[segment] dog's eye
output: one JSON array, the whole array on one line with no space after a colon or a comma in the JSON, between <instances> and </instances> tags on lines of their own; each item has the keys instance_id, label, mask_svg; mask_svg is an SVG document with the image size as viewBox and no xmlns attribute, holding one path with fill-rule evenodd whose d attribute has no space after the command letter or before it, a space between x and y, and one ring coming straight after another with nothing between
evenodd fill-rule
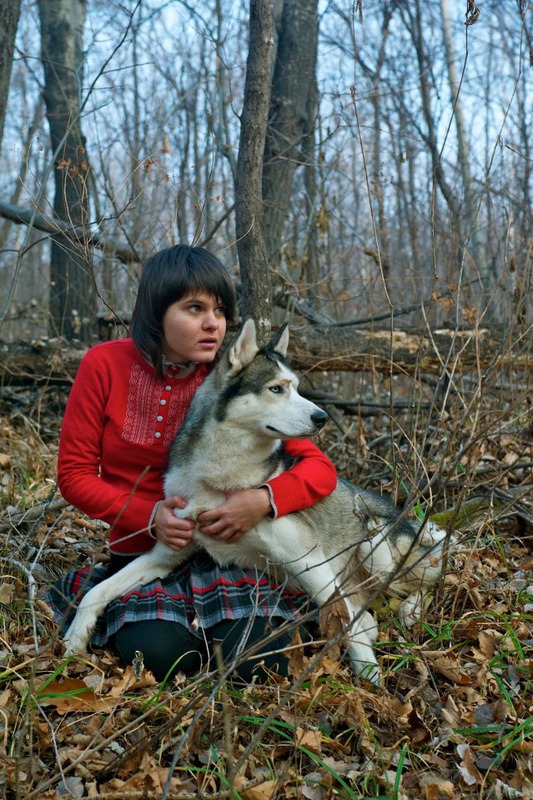
<instances>
[{"instance_id":1,"label":"dog's eye","mask_svg":"<svg viewBox=\"0 0 533 800\"><path fill-rule=\"evenodd\" d=\"M269 387L269 389L272 393L277 394L283 393L283 386L281 385L276 385Z\"/></svg>"}]
</instances>

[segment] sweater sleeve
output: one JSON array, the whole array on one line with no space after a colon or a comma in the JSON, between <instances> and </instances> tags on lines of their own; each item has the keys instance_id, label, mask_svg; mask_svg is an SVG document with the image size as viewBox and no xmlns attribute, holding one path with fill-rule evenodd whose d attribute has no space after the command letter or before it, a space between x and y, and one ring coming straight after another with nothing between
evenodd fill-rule
<instances>
[{"instance_id":1,"label":"sweater sleeve","mask_svg":"<svg viewBox=\"0 0 533 800\"><path fill-rule=\"evenodd\" d=\"M64 498L92 518L102 520L112 525L120 520L121 529L127 527L132 531L145 531L148 538L148 528L155 501L138 497L135 492L135 486L131 489L112 486L100 477L101 446L105 422L105 409L111 388L109 374L90 350L80 364L66 407L60 437L57 474L59 488Z\"/></svg>"},{"instance_id":2,"label":"sweater sleeve","mask_svg":"<svg viewBox=\"0 0 533 800\"><path fill-rule=\"evenodd\" d=\"M306 509L333 492L337 484L337 475L335 467L328 457L315 445L309 440L290 439L284 442L284 446L286 453L297 461L290 469L267 482L266 487L270 491L271 502L275 518L289 513Z\"/></svg>"}]
</instances>

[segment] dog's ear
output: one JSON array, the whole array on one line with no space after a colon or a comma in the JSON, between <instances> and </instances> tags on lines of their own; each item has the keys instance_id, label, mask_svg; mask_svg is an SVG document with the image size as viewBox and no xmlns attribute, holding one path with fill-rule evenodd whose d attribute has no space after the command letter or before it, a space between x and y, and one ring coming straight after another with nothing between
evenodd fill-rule
<instances>
[{"instance_id":1,"label":"dog's ear","mask_svg":"<svg viewBox=\"0 0 533 800\"><path fill-rule=\"evenodd\" d=\"M289 328L288 323L284 323L271 340L268 346L269 349L285 358L287 354L289 342Z\"/></svg>"},{"instance_id":2,"label":"dog's ear","mask_svg":"<svg viewBox=\"0 0 533 800\"><path fill-rule=\"evenodd\" d=\"M251 363L257 354L259 350L257 345L255 324L253 319L248 319L244 324L241 330L228 349L227 357L231 373L236 374Z\"/></svg>"}]
</instances>

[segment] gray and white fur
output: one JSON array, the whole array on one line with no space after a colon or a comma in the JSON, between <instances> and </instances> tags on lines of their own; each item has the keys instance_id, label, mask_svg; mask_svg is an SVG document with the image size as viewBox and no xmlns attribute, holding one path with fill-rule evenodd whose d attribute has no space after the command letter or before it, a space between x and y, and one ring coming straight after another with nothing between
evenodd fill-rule
<instances>
[{"instance_id":1,"label":"gray and white fur","mask_svg":"<svg viewBox=\"0 0 533 800\"><path fill-rule=\"evenodd\" d=\"M428 594L441 573L446 533L432 524L422 527L404 519L389 500L340 479L334 492L308 509L278 518L265 518L236 544L219 541L195 531L193 543L176 553L158 541L153 549L92 589L85 596L65 637L68 653L85 652L98 617L111 601L157 578L163 578L201 546L221 565L236 564L245 568L267 569L279 579L280 574L300 586L318 606L323 606L336 591L342 596L348 613L345 643L354 672L379 683L379 670L373 646L377 635L377 625L367 609L368 597L380 591L402 598L399 614L404 624L412 624L421 614ZM328 414L298 393L298 378L285 361L288 344L288 327L282 328L265 349L257 347L255 324L249 319L205 382L195 394L188 415L171 448L165 482L165 495L184 497L188 506L176 512L179 517L195 519L201 512L222 505L228 492L259 486L291 466L283 449L283 439L310 437L324 427Z\"/></svg>"}]
</instances>

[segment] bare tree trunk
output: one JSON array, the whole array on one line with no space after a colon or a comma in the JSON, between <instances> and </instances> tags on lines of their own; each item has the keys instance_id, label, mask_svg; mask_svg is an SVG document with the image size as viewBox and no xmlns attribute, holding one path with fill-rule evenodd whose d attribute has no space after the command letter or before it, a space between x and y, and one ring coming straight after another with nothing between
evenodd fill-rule
<instances>
[{"instance_id":1,"label":"bare tree trunk","mask_svg":"<svg viewBox=\"0 0 533 800\"><path fill-rule=\"evenodd\" d=\"M187 171L190 155L190 149L191 131L193 124L195 98L191 99L187 92L185 84L179 85L179 91L183 98L183 131L181 139L182 153L179 163L179 177L176 204L176 223L178 234L178 238L181 243L186 243L189 239L188 233L187 194Z\"/></svg>"},{"instance_id":2,"label":"bare tree trunk","mask_svg":"<svg viewBox=\"0 0 533 800\"><path fill-rule=\"evenodd\" d=\"M313 73L309 75L309 86L307 96L307 105L304 126L302 146L304 165L304 178L306 221L306 236L305 249L303 254L306 285L304 292L313 306L317 307L319 285L321 276L319 254L318 216L321 203L317 183L318 161L317 157L318 91L316 68L318 40L318 23L316 23L315 38L316 45L315 54L315 62Z\"/></svg>"},{"instance_id":3,"label":"bare tree trunk","mask_svg":"<svg viewBox=\"0 0 533 800\"><path fill-rule=\"evenodd\" d=\"M30 153L31 143L42 121L43 113L43 105L42 98L40 95L37 101L33 117L27 129L26 135L22 144L22 150L23 156L20 162L19 170L15 188L10 198L9 202L12 206L18 204L24 187L29 167ZM0 251L4 248L9 232L11 226L11 222L7 221L0 227Z\"/></svg>"},{"instance_id":4,"label":"bare tree trunk","mask_svg":"<svg viewBox=\"0 0 533 800\"><path fill-rule=\"evenodd\" d=\"M223 58L223 28L224 18L221 0L216 0L216 23L217 27L216 46L217 55L216 70L217 99L218 109L218 118L216 136L217 145L222 155L228 160L234 181L236 174L236 164L234 155L231 145L231 135L228 114L228 97L230 93L230 88L228 85L228 77Z\"/></svg>"},{"instance_id":5,"label":"bare tree trunk","mask_svg":"<svg viewBox=\"0 0 533 800\"><path fill-rule=\"evenodd\" d=\"M476 218L475 195L470 165L470 154L462 103L459 91L459 82L453 49L451 27L447 0L441 0L442 23L449 84L454 110L458 147L458 161L461 172L464 192L465 228L464 232L467 236L471 236L472 248L472 254L480 270L483 271L484 264L480 263L479 238L476 229Z\"/></svg>"},{"instance_id":6,"label":"bare tree trunk","mask_svg":"<svg viewBox=\"0 0 533 800\"><path fill-rule=\"evenodd\" d=\"M20 0L0 0L0 149L1 149L12 68L15 40L20 14Z\"/></svg>"},{"instance_id":7,"label":"bare tree trunk","mask_svg":"<svg viewBox=\"0 0 533 800\"><path fill-rule=\"evenodd\" d=\"M316 177L315 154L316 149L314 115L314 109L316 105L316 82L313 78L314 87L310 94L310 103L313 107L311 126L305 137L303 149L305 160L305 173L304 178L306 217L307 227L306 246L304 254L306 289L305 293L312 305L316 305L318 297L317 293L320 280L320 272L317 218L318 194Z\"/></svg>"},{"instance_id":8,"label":"bare tree trunk","mask_svg":"<svg viewBox=\"0 0 533 800\"><path fill-rule=\"evenodd\" d=\"M375 67L371 68L361 57L353 30L352 29L353 45L357 60L364 72L370 79L372 83L371 101L374 121L372 151L371 182L374 194L372 199L377 223L377 235L381 255L377 263L381 266L384 279L388 282L390 261L387 222L384 199L385 195L382 178L383 156L382 131L382 120L383 116L382 103L382 72L386 62L386 47L390 25L395 8L395 3L383 3L380 31L380 39Z\"/></svg>"},{"instance_id":9,"label":"bare tree trunk","mask_svg":"<svg viewBox=\"0 0 533 800\"><path fill-rule=\"evenodd\" d=\"M89 209L87 189L88 162L79 118L83 65L83 29L86 13L86 0L41 0L39 4L41 22L42 56L45 78L45 98L55 165L54 175L55 185L54 211L58 219L74 225L87 225ZM50 286L50 313L52 334L89 341L94 327L96 312L96 294L89 257L75 236L66 236L59 232L52 238Z\"/></svg>"},{"instance_id":10,"label":"bare tree trunk","mask_svg":"<svg viewBox=\"0 0 533 800\"><path fill-rule=\"evenodd\" d=\"M139 65L142 58L139 52L139 32L143 23L142 15L143 5L139 4L138 18L132 26L132 61L131 74L133 89L132 106L131 111L132 115L127 131L130 141L130 173L129 178L130 194L136 212L131 216L131 229L129 233L130 240L137 247L142 236L143 224L143 204L141 141L141 123L139 73Z\"/></svg>"},{"instance_id":11,"label":"bare tree trunk","mask_svg":"<svg viewBox=\"0 0 533 800\"><path fill-rule=\"evenodd\" d=\"M269 124L265 149L263 175L263 192L264 206L263 215L267 252L271 261L278 257L283 238L283 232L289 211L293 178L296 166L305 162L306 140L313 128L315 111L314 99L317 52L318 19L317 0L284 0L272 87L272 95L269 116Z\"/></svg>"},{"instance_id":12,"label":"bare tree trunk","mask_svg":"<svg viewBox=\"0 0 533 800\"><path fill-rule=\"evenodd\" d=\"M270 272L263 230L261 181L271 86L272 58L274 43L274 20L272 0L250 0L250 33L237 168L236 206L235 205L237 245L241 271L242 293L241 313L243 317L253 317L257 323L259 340L264 342L269 336L271 325L272 295Z\"/></svg>"},{"instance_id":13,"label":"bare tree trunk","mask_svg":"<svg viewBox=\"0 0 533 800\"><path fill-rule=\"evenodd\" d=\"M460 207L453 190L446 177L437 141L437 128L431 105L430 87L427 77L428 68L430 63L424 40L424 24L422 18L420 0L415 0L412 8L410 4L403 4L399 6L399 10L402 15L412 39L416 54L418 68L423 118L426 126L426 131L419 129L430 154L433 169L434 179L444 198L450 212L455 230L459 233L458 239L462 239L460 232L461 224ZM460 262L460 254L456 258Z\"/></svg>"}]
</instances>

